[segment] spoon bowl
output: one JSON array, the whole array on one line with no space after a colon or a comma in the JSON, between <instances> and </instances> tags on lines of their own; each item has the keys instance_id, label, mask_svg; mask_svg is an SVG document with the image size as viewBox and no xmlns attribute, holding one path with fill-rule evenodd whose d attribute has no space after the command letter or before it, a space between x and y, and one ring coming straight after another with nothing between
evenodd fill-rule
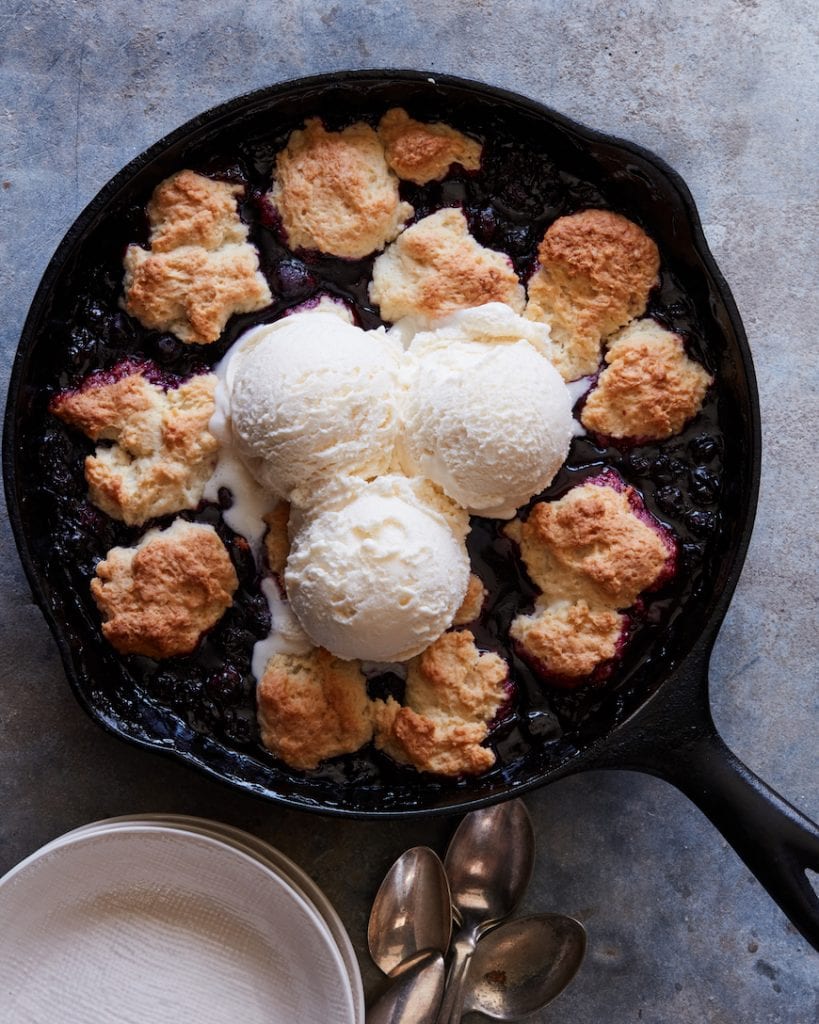
<instances>
[{"instance_id":1,"label":"spoon bowl","mask_svg":"<svg viewBox=\"0 0 819 1024\"><path fill-rule=\"evenodd\" d=\"M580 968L586 950L586 932L582 924L570 917L558 914L539 914L506 922L483 936L477 946L467 972L464 1012L477 1011L494 1020L513 1021L538 1011L554 999L566 988Z\"/></svg>"},{"instance_id":2,"label":"spoon bowl","mask_svg":"<svg viewBox=\"0 0 819 1024\"><path fill-rule=\"evenodd\" d=\"M532 824L523 800L518 799L472 812L461 821L449 845L445 860L445 867L450 887L453 910L460 925L453 944L453 955L438 1024L457 1024L461 1017L468 969L480 936L512 914L520 901L530 880L534 864L535 844Z\"/></svg>"},{"instance_id":3,"label":"spoon bowl","mask_svg":"<svg viewBox=\"0 0 819 1024\"><path fill-rule=\"evenodd\" d=\"M402 962L391 974L392 984L366 1013L366 1024L434 1024L443 994L445 975L443 956L438 950L423 950Z\"/></svg>"},{"instance_id":4,"label":"spoon bowl","mask_svg":"<svg viewBox=\"0 0 819 1024\"><path fill-rule=\"evenodd\" d=\"M371 910L368 927L368 946L372 959L384 973L389 974L411 957L423 950L433 950L445 955L450 943L452 924L449 886L442 862L435 852L426 847L415 847L402 854L391 867L378 890Z\"/></svg>"},{"instance_id":5,"label":"spoon bowl","mask_svg":"<svg viewBox=\"0 0 819 1024\"><path fill-rule=\"evenodd\" d=\"M454 908L463 929L484 929L512 914L526 889L533 871L535 844L532 824L524 803L518 799L470 813L460 823L449 845L444 862Z\"/></svg>"}]
</instances>

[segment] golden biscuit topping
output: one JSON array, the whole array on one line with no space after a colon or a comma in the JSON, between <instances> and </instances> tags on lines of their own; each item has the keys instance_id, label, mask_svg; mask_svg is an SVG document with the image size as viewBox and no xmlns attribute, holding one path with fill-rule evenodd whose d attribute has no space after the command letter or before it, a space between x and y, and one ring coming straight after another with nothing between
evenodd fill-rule
<instances>
[{"instance_id":1,"label":"golden biscuit topping","mask_svg":"<svg viewBox=\"0 0 819 1024\"><path fill-rule=\"evenodd\" d=\"M605 359L607 365L585 403L581 419L588 429L615 438L665 439L681 431L686 423L699 412L705 394L713 379L705 369L687 356L681 338L650 319L635 321L608 341Z\"/></svg>"},{"instance_id":2,"label":"golden biscuit topping","mask_svg":"<svg viewBox=\"0 0 819 1024\"><path fill-rule=\"evenodd\" d=\"M645 312L650 291L657 284L660 261L656 245L638 226L621 215L603 210L587 210L559 218L547 229L538 251L540 267L528 282L528 302L524 316L550 324L553 341L560 351L554 362L567 381L596 372L599 362L601 344L604 338Z\"/></svg>"},{"instance_id":3,"label":"golden biscuit topping","mask_svg":"<svg viewBox=\"0 0 819 1024\"><path fill-rule=\"evenodd\" d=\"M322 760L357 750L371 739L373 730L373 709L366 692L366 680L357 661L344 661L319 648L315 648L306 654L275 654L269 661L257 688L258 716L262 741L271 752L291 766L300 769L315 769Z\"/></svg>"},{"instance_id":4,"label":"golden biscuit topping","mask_svg":"<svg viewBox=\"0 0 819 1024\"><path fill-rule=\"evenodd\" d=\"M152 518L197 506L214 467L219 444L207 428L214 409L215 375L197 375L175 389L165 389L146 380L143 366L115 381L89 379L79 390L58 395L50 407L57 416L92 439L114 441L110 446L98 446L94 455L86 457L85 472L91 501L107 514L130 525L138 525Z\"/></svg>"},{"instance_id":5,"label":"golden biscuit topping","mask_svg":"<svg viewBox=\"0 0 819 1024\"><path fill-rule=\"evenodd\" d=\"M290 514L290 503L280 500L269 513L264 516L264 521L267 526L267 531L264 538L266 556L270 572L278 576L283 585L283 577L285 565L290 551L290 541L288 533L288 526Z\"/></svg>"},{"instance_id":6,"label":"golden biscuit topping","mask_svg":"<svg viewBox=\"0 0 819 1024\"><path fill-rule=\"evenodd\" d=\"M520 645L523 655L545 674L572 680L590 676L599 666L618 655L627 620L618 610L632 606L641 592L657 584L669 570L674 558L673 545L639 516L631 504L632 488L619 488L604 480L574 487L560 500L535 504L525 522L515 521L505 531L520 545L521 555L531 578L541 591L533 613L515 617L509 635Z\"/></svg>"},{"instance_id":7,"label":"golden biscuit topping","mask_svg":"<svg viewBox=\"0 0 819 1024\"><path fill-rule=\"evenodd\" d=\"M236 201L244 191L244 186L214 180L189 170L183 170L162 182L155 190L147 208L151 228L150 245L153 252L166 252L182 246L199 246L208 250L216 250L226 244L246 242L247 228L238 215Z\"/></svg>"},{"instance_id":8,"label":"golden biscuit topping","mask_svg":"<svg viewBox=\"0 0 819 1024\"><path fill-rule=\"evenodd\" d=\"M292 133L284 150L277 155L275 178L270 198L279 214L291 248L314 250L352 259L360 259L382 248L397 235L414 210L400 199L397 179L387 166L382 145L375 131L368 124L356 123L339 132L328 132L318 117L306 121L304 129Z\"/></svg>"},{"instance_id":9,"label":"golden biscuit topping","mask_svg":"<svg viewBox=\"0 0 819 1024\"><path fill-rule=\"evenodd\" d=\"M218 340L231 314L257 311L270 304L272 298L266 280L260 271L257 251L247 240L247 229L240 219L235 200L245 187L216 181L185 169L162 182L155 190L147 208L151 225L150 252L136 245L128 246L124 260L125 274L121 307L148 328L172 332L185 343L207 344Z\"/></svg>"},{"instance_id":10,"label":"golden biscuit topping","mask_svg":"<svg viewBox=\"0 0 819 1024\"><path fill-rule=\"evenodd\" d=\"M465 625L475 621L480 614L487 595L487 591L481 579L473 573L469 578L467 589L464 599L453 620L454 626Z\"/></svg>"},{"instance_id":11,"label":"golden biscuit topping","mask_svg":"<svg viewBox=\"0 0 819 1024\"><path fill-rule=\"evenodd\" d=\"M533 580L548 600L587 599L590 603L625 608L633 604L639 594L657 581L666 569L670 553L660 534L637 517L630 504L627 491L619 491L610 486L588 483L571 489L561 500L535 504L525 523L515 523L507 532L520 543L522 557Z\"/></svg>"},{"instance_id":12,"label":"golden biscuit topping","mask_svg":"<svg viewBox=\"0 0 819 1024\"><path fill-rule=\"evenodd\" d=\"M410 763L420 770L446 775L470 774L485 770L494 763L495 753L481 745L488 734L488 726L506 699L507 663L495 653L479 653L470 631L446 632L420 655L409 663L404 708L391 698L386 702L376 701L376 746L401 763Z\"/></svg>"},{"instance_id":13,"label":"golden biscuit topping","mask_svg":"<svg viewBox=\"0 0 819 1024\"><path fill-rule=\"evenodd\" d=\"M226 244L214 252L198 246L184 246L165 252L149 252L135 245L128 246L124 262L125 270L123 308L148 328L173 333L185 343L207 344L217 341L232 314L258 311L271 303L271 296L267 282L259 270L258 256L252 244Z\"/></svg>"},{"instance_id":14,"label":"golden biscuit topping","mask_svg":"<svg viewBox=\"0 0 819 1024\"><path fill-rule=\"evenodd\" d=\"M134 548L114 547L97 567L96 577L91 584L91 592L103 616L102 631L107 640L122 654L138 654L157 659L187 654L193 651L203 633L213 627L230 605L238 582L228 553L213 527L177 520L164 532L149 531Z\"/></svg>"},{"instance_id":15,"label":"golden biscuit topping","mask_svg":"<svg viewBox=\"0 0 819 1024\"><path fill-rule=\"evenodd\" d=\"M611 608L590 608L587 602L581 599L574 603L565 603L552 608L542 608L529 615L520 615L514 620L510 629L510 636L519 643L528 659L535 662L545 674L572 678L588 676L602 663L616 656L626 618Z\"/></svg>"},{"instance_id":16,"label":"golden biscuit topping","mask_svg":"<svg viewBox=\"0 0 819 1024\"><path fill-rule=\"evenodd\" d=\"M482 148L481 144L441 122L424 123L413 120L402 108L395 108L388 111L381 119L378 131L385 148L386 161L399 178L421 184L444 178L452 164L458 163L466 170L476 170L480 167Z\"/></svg>"},{"instance_id":17,"label":"golden biscuit topping","mask_svg":"<svg viewBox=\"0 0 819 1024\"><path fill-rule=\"evenodd\" d=\"M382 318L391 322L410 315L434 320L460 309L470 308L493 302L504 302L517 312L522 312L525 295L509 258L503 254L483 247L470 235L464 214L459 209L445 208L421 220L403 232L374 263L370 299L379 305Z\"/></svg>"}]
</instances>

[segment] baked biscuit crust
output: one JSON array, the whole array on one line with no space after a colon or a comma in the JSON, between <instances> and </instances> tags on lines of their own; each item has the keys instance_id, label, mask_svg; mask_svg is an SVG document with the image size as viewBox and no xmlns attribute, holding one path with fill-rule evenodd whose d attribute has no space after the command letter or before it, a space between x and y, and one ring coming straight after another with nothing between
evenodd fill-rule
<instances>
[{"instance_id":1,"label":"baked biscuit crust","mask_svg":"<svg viewBox=\"0 0 819 1024\"><path fill-rule=\"evenodd\" d=\"M214 409L216 378L213 374L197 375L175 389L165 389L146 380L143 366L114 381L89 379L79 390L60 394L50 408L58 417L93 440L114 441L112 446L100 446L84 461L90 500L107 514L130 525L140 525L148 519L197 506L214 467L219 444L207 428Z\"/></svg>"},{"instance_id":2,"label":"baked biscuit crust","mask_svg":"<svg viewBox=\"0 0 819 1024\"><path fill-rule=\"evenodd\" d=\"M620 655L629 619L620 611L633 605L642 592L660 583L673 570L675 550L672 540L646 523L647 512L632 505L633 490L625 486L618 487L604 479L575 487L558 501L537 503L525 523L515 520L505 532L520 545L521 555L531 578L541 591L533 613L515 617L509 634L519 646L523 656L559 686L601 679L607 663Z\"/></svg>"},{"instance_id":3,"label":"baked biscuit crust","mask_svg":"<svg viewBox=\"0 0 819 1024\"><path fill-rule=\"evenodd\" d=\"M381 249L396 236L413 213L412 206L400 200L397 179L387 166L382 145L374 129L361 121L338 132L328 132L318 117L307 120L304 129L292 132L285 149L278 154L271 199L279 214L291 248L314 250L357 260Z\"/></svg>"},{"instance_id":4,"label":"baked biscuit crust","mask_svg":"<svg viewBox=\"0 0 819 1024\"><path fill-rule=\"evenodd\" d=\"M663 440L681 431L686 423L700 411L706 390L714 380L704 368L688 357L680 337L650 319L635 321L608 341L605 359L607 365L585 403L581 417L583 425L595 432L618 439Z\"/></svg>"},{"instance_id":5,"label":"baked biscuit crust","mask_svg":"<svg viewBox=\"0 0 819 1024\"><path fill-rule=\"evenodd\" d=\"M522 556L531 577L543 594L545 602L586 600L590 606L630 607L641 592L655 584L665 574L672 553L658 531L650 527L635 514L629 501L628 489L621 491L607 485L588 483L573 488L561 500L535 504L525 522L516 521L506 530L520 545Z\"/></svg>"},{"instance_id":6,"label":"baked biscuit crust","mask_svg":"<svg viewBox=\"0 0 819 1024\"><path fill-rule=\"evenodd\" d=\"M218 340L231 314L258 311L273 301L267 282L259 269L258 253L247 240L247 229L239 215L235 199L245 191L241 185L215 181L190 170L184 170L159 183L147 207L151 227L150 252L131 244L124 257L125 277L121 307L148 328L172 332L184 342L206 344Z\"/></svg>"},{"instance_id":7,"label":"baked biscuit crust","mask_svg":"<svg viewBox=\"0 0 819 1024\"><path fill-rule=\"evenodd\" d=\"M545 608L528 615L517 616L510 629L510 636L520 644L527 659L535 662L542 673L571 678L589 676L602 663L616 657L626 623L626 617L609 608L590 608L585 600L552 608Z\"/></svg>"},{"instance_id":8,"label":"baked biscuit crust","mask_svg":"<svg viewBox=\"0 0 819 1024\"><path fill-rule=\"evenodd\" d=\"M379 124L378 133L384 145L387 163L400 178L421 185L433 180L444 179L452 164L459 164L467 171L479 170L483 145L441 122L425 123L414 120L402 108L393 108L384 115Z\"/></svg>"},{"instance_id":9,"label":"baked biscuit crust","mask_svg":"<svg viewBox=\"0 0 819 1024\"><path fill-rule=\"evenodd\" d=\"M267 283L259 269L258 256L254 247L247 243L231 243L213 251L197 246L183 246L164 252L148 252L135 244L128 247L124 261L125 272L123 308L148 328L173 333L185 343L207 344L218 340L230 316L260 310L271 303L271 295Z\"/></svg>"},{"instance_id":10,"label":"baked biscuit crust","mask_svg":"<svg viewBox=\"0 0 819 1024\"><path fill-rule=\"evenodd\" d=\"M554 363L567 381L596 372L599 364L601 344L604 338L645 312L650 291L657 284L660 261L657 246L638 226L623 216L606 210L591 209L559 218L547 229L538 251L540 266L528 283L527 318L548 323L558 352Z\"/></svg>"},{"instance_id":11,"label":"baked biscuit crust","mask_svg":"<svg viewBox=\"0 0 819 1024\"><path fill-rule=\"evenodd\" d=\"M459 209L445 208L419 221L404 231L375 262L369 292L371 300L379 305L382 318L392 322L409 315L434 320L460 309L470 308L493 302L504 302L519 314L524 307L525 294L509 258L503 254L483 247L470 235L465 217Z\"/></svg>"},{"instance_id":12,"label":"baked biscuit crust","mask_svg":"<svg viewBox=\"0 0 819 1024\"><path fill-rule=\"evenodd\" d=\"M189 170L182 170L164 181L157 187L147 207L151 227L150 244L153 253L166 252L182 246L199 246L208 250L216 250L226 244L246 242L248 229L242 222L237 212L236 199L245 191L242 185L217 181Z\"/></svg>"},{"instance_id":13,"label":"baked biscuit crust","mask_svg":"<svg viewBox=\"0 0 819 1024\"><path fill-rule=\"evenodd\" d=\"M453 620L455 626L465 625L475 621L480 615L487 595L487 591L481 579L474 573L470 575L464 599Z\"/></svg>"},{"instance_id":14,"label":"baked biscuit crust","mask_svg":"<svg viewBox=\"0 0 819 1024\"><path fill-rule=\"evenodd\" d=\"M96 568L97 578L91 582L91 593L103 616L102 633L121 654L138 654L157 659L192 653L202 634L213 627L230 605L238 583L235 571L224 545L211 526L177 520L164 532L149 531L134 548L114 547Z\"/></svg>"},{"instance_id":15,"label":"baked biscuit crust","mask_svg":"<svg viewBox=\"0 0 819 1024\"><path fill-rule=\"evenodd\" d=\"M292 767L304 770L316 768L322 760L357 750L373 737L373 703L367 698L366 681L358 662L340 660L322 648L315 648L306 654L276 654L269 661L257 688L258 716L262 741L271 752Z\"/></svg>"},{"instance_id":16,"label":"baked biscuit crust","mask_svg":"<svg viewBox=\"0 0 819 1024\"><path fill-rule=\"evenodd\" d=\"M263 520L267 526L267 531L264 538L265 549L269 570L277 576L282 587L284 581L283 577L285 566L290 549L290 541L288 531L290 512L290 504L285 501L279 501L270 512L265 515Z\"/></svg>"},{"instance_id":17,"label":"baked biscuit crust","mask_svg":"<svg viewBox=\"0 0 819 1024\"><path fill-rule=\"evenodd\" d=\"M376 701L376 746L401 763L411 763L417 770L452 776L482 772L495 762L495 753L481 745L488 734L488 726L507 699L508 665L495 653L479 653L471 632L465 630L445 633L420 655L409 663L404 708L391 698L386 702Z\"/></svg>"}]
</instances>

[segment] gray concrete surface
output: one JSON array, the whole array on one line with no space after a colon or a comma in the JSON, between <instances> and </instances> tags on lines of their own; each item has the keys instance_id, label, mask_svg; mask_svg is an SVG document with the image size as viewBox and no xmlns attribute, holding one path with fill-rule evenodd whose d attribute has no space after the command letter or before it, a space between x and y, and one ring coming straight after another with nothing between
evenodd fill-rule
<instances>
[{"instance_id":1,"label":"gray concrete surface","mask_svg":"<svg viewBox=\"0 0 819 1024\"><path fill-rule=\"evenodd\" d=\"M525 0L419 0L324 3L308 0L149 3L142 0L18 2L0 2L0 328L4 383L25 314L48 258L75 217L116 169L160 136L213 103L284 78L346 67L415 67L476 77L533 96L580 120L653 148L683 174L697 200L709 240L745 319L759 375L766 442L760 512L745 572L716 650L712 671L714 715L727 741L750 766L813 818L819 817L816 666L816 312L810 292L817 259L816 42L808 0L716 0L707 4ZM538 864L525 908L570 911L585 920L592 940L587 964L570 990L534 1021L684 1023L688 1022L810 1024L819 1017L819 960L700 813L666 784L637 774L613 773L572 778L529 797L539 840ZM333 898L358 948L368 992L378 983L363 949L368 905L389 862L406 847L424 841L442 850L453 821L374 824L333 821L289 813L226 789L155 755L132 749L102 733L75 705L40 612L33 606L4 520L0 596L0 873L53 836L94 818L143 811L177 811L217 817L264 835L307 869Z\"/></svg>"}]
</instances>

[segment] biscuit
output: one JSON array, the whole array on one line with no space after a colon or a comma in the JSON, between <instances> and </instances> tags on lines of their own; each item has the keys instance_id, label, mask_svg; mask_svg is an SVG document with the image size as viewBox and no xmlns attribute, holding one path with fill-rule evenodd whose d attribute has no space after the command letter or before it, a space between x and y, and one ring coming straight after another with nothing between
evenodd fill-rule
<instances>
[{"instance_id":1,"label":"biscuit","mask_svg":"<svg viewBox=\"0 0 819 1024\"><path fill-rule=\"evenodd\" d=\"M546 231L538 251L540 266L528 283L528 301L524 315L530 319L548 323L558 351L554 361L564 378L570 380L593 373L598 369L602 339L645 312L650 291L657 284L660 261L657 246L637 225L620 215L609 211L592 209L557 219Z\"/></svg>"},{"instance_id":2,"label":"biscuit","mask_svg":"<svg viewBox=\"0 0 819 1024\"><path fill-rule=\"evenodd\" d=\"M288 526L290 514L290 504L285 501L280 501L262 518L267 527L264 539L265 549L269 570L277 576L282 584L285 566L290 550L290 541L288 533Z\"/></svg>"},{"instance_id":3,"label":"biscuit","mask_svg":"<svg viewBox=\"0 0 819 1024\"><path fill-rule=\"evenodd\" d=\"M470 308L493 302L504 302L519 314L524 307L525 294L509 258L503 254L483 247L470 235L464 214L458 209L444 208L422 219L407 229L375 260L369 293L372 301L379 305L381 316L390 322L410 315L434 320L460 309Z\"/></svg>"},{"instance_id":4,"label":"biscuit","mask_svg":"<svg viewBox=\"0 0 819 1024\"><path fill-rule=\"evenodd\" d=\"M626 608L633 604L639 594L657 581L667 569L671 553L659 532L651 528L635 514L629 502L628 489L619 492L612 486L588 483L573 488L560 500L535 504L525 522L515 521L505 532L520 544L522 558L533 581L542 591L541 604L583 600L591 607Z\"/></svg>"},{"instance_id":5,"label":"biscuit","mask_svg":"<svg viewBox=\"0 0 819 1024\"><path fill-rule=\"evenodd\" d=\"M387 702L375 701L376 745L400 763L409 763L419 770L449 776L481 772L492 766L496 757L491 750L481 745L488 735L488 726L507 698L508 665L496 654L479 652L470 631L446 632L421 654L409 663L404 708L391 698Z\"/></svg>"},{"instance_id":6,"label":"biscuit","mask_svg":"<svg viewBox=\"0 0 819 1024\"><path fill-rule=\"evenodd\" d=\"M475 621L480 614L487 595L487 591L481 579L473 573L469 578L466 594L460 607L456 612L452 624L456 626L468 624Z\"/></svg>"},{"instance_id":7,"label":"biscuit","mask_svg":"<svg viewBox=\"0 0 819 1024\"><path fill-rule=\"evenodd\" d=\"M374 129L361 121L338 132L328 132L318 117L306 121L304 129L291 133L286 148L277 155L274 183L269 198L280 216L290 248L313 250L358 260L382 248L396 236L413 212L412 206L400 200L397 178L387 166L382 145Z\"/></svg>"},{"instance_id":8,"label":"biscuit","mask_svg":"<svg viewBox=\"0 0 819 1024\"><path fill-rule=\"evenodd\" d=\"M165 252L183 246L199 246L208 250L216 250L224 245L246 242L248 229L239 217L236 200L244 191L244 186L213 180L190 170L183 170L163 181L155 190L147 208L151 228L150 247L154 253Z\"/></svg>"},{"instance_id":9,"label":"biscuit","mask_svg":"<svg viewBox=\"0 0 819 1024\"><path fill-rule=\"evenodd\" d=\"M399 178L422 184L444 178L452 164L458 164L468 171L479 170L483 145L443 123L424 123L413 120L402 108L393 108L384 115L379 124L378 132L384 147L387 162Z\"/></svg>"},{"instance_id":10,"label":"biscuit","mask_svg":"<svg viewBox=\"0 0 819 1024\"><path fill-rule=\"evenodd\" d=\"M236 574L225 546L211 526L176 520L168 530L149 531L134 548L114 547L96 567L96 578L91 583L91 593L103 616L102 633L121 654L137 654L159 659L192 653L202 634L214 626L232 603L232 597L238 585Z\"/></svg>"},{"instance_id":11,"label":"biscuit","mask_svg":"<svg viewBox=\"0 0 819 1024\"><path fill-rule=\"evenodd\" d=\"M98 446L94 455L85 458L85 473L91 501L109 515L130 525L140 525L148 519L197 506L215 466L218 443L207 427L214 410L216 378L213 374L197 375L175 389L165 389L146 380L144 367L137 367L120 379L91 378L80 389L57 396L51 406L52 413L93 440L114 441L111 446Z\"/></svg>"},{"instance_id":12,"label":"biscuit","mask_svg":"<svg viewBox=\"0 0 819 1024\"><path fill-rule=\"evenodd\" d=\"M537 609L530 615L521 615L515 618L510 629L510 636L519 643L526 658L535 663L542 673L571 678L589 676L600 663L616 656L626 622L625 617L611 608L590 608L586 601L580 600L574 603L564 603L554 607Z\"/></svg>"},{"instance_id":13,"label":"biscuit","mask_svg":"<svg viewBox=\"0 0 819 1024\"><path fill-rule=\"evenodd\" d=\"M700 411L705 394L713 379L702 367L687 356L681 338L650 319L634 322L609 340L605 355L606 367L584 405L580 420L587 429L615 438L665 439L681 431L686 422Z\"/></svg>"},{"instance_id":14,"label":"biscuit","mask_svg":"<svg viewBox=\"0 0 819 1024\"><path fill-rule=\"evenodd\" d=\"M296 769L314 769L324 759L356 751L373 737L373 708L366 692L366 680L357 661L345 661L320 648L315 648L306 654L275 654L269 661L257 688L258 714L262 742L276 756Z\"/></svg>"},{"instance_id":15,"label":"biscuit","mask_svg":"<svg viewBox=\"0 0 819 1024\"><path fill-rule=\"evenodd\" d=\"M218 340L231 314L258 311L271 303L272 297L266 281L259 269L258 256L254 247L247 243L229 243L213 251L197 246L183 246L164 252L149 252L136 245L129 245L124 259L125 273L122 308L149 329L172 332L185 343L208 344Z\"/></svg>"}]
</instances>

